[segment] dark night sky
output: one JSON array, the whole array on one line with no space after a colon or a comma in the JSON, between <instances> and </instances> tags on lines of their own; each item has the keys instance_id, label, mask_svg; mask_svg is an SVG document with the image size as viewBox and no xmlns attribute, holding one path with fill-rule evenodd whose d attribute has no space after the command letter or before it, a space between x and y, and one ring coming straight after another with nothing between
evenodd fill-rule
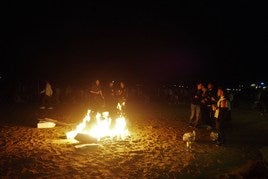
<instances>
[{"instance_id":1,"label":"dark night sky","mask_svg":"<svg viewBox=\"0 0 268 179\"><path fill-rule=\"evenodd\" d=\"M264 63L267 58L267 11L264 4L258 4L254 1L229 2L225 1L157 1L138 3L127 1L119 3L110 2L94 3L86 2L82 3L74 2L51 3L38 1L29 3L22 1L20 2L8 2L2 5L1 26L1 73L8 76L19 77L43 77L63 79L90 78L121 78L131 80L147 80L160 81L181 79L234 80L262 79L267 81L267 73Z\"/></svg>"}]
</instances>

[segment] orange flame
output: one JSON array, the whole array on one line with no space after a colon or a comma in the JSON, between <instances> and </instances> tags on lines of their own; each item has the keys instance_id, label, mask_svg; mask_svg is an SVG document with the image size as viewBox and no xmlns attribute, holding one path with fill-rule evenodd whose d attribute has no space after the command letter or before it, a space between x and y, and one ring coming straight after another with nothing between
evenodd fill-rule
<instances>
[{"instance_id":1,"label":"orange flame","mask_svg":"<svg viewBox=\"0 0 268 179\"><path fill-rule=\"evenodd\" d=\"M124 140L129 134L126 123L126 118L122 115L122 111L118 118L115 119L115 124L113 129L111 125L112 121L111 117L109 116L109 112L97 113L95 117L96 123L91 129L87 129L87 124L91 119L91 110L88 110L88 111L82 122L76 126L76 129L68 132L66 133L67 139L74 139L77 134L80 133L87 134L95 138L99 141L102 138L107 136L112 138L115 137L119 140L121 139ZM117 108L121 111L123 103L121 106L118 102Z\"/></svg>"}]
</instances>

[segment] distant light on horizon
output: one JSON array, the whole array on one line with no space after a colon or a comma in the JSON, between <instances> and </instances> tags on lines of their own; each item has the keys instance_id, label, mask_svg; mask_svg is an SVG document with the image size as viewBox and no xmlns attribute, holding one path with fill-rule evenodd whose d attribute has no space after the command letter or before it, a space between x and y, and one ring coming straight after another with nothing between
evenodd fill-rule
<instances>
[{"instance_id":1,"label":"distant light on horizon","mask_svg":"<svg viewBox=\"0 0 268 179\"><path fill-rule=\"evenodd\" d=\"M254 83L249 86L253 87L256 87L256 84Z\"/></svg>"}]
</instances>

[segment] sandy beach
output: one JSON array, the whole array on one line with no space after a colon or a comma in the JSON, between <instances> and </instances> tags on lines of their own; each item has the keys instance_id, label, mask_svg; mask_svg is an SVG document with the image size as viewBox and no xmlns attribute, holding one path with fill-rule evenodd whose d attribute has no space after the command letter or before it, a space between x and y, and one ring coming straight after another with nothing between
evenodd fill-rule
<instances>
[{"instance_id":1,"label":"sandy beach","mask_svg":"<svg viewBox=\"0 0 268 179\"><path fill-rule=\"evenodd\" d=\"M116 140L112 138L102 138L96 145L78 148L79 142L74 140L66 139L66 132L71 131L81 122L84 115L79 107L71 107L66 110L53 109L54 115L49 117L68 125L56 124L55 128L37 128L37 122L36 115L31 116L32 113L40 115L40 109L19 107L25 111L10 115L2 115L0 130L0 171L1 177L8 178L197 178L195 177L228 178L234 176L243 177L254 176L258 178L267 177L267 164L259 150L267 145L266 141L259 141L257 137L263 137L268 134L266 129L254 136L254 131L248 126L236 128L240 122L235 120L234 125L235 130L230 130L227 137L228 141L224 146L217 146L211 142L209 135L211 131L204 128L200 128L196 130L196 141L193 145L192 151L187 150L185 142L182 141L182 137L185 132L190 132L194 129L187 125L188 106L182 105L168 109L146 104L136 104L129 107L127 118L127 127L131 135L124 140ZM259 117L260 126L267 125L268 121ZM19 117L21 113L23 120L18 119L12 122L12 117L16 116ZM242 112L234 110L234 117ZM257 165L258 169L251 167ZM6 118L12 116L9 120Z\"/></svg>"}]
</instances>

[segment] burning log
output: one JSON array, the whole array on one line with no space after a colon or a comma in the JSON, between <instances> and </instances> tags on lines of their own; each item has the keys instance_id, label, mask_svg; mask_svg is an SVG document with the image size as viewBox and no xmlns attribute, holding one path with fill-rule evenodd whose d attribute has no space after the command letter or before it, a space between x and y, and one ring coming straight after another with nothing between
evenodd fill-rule
<instances>
[{"instance_id":1,"label":"burning log","mask_svg":"<svg viewBox=\"0 0 268 179\"><path fill-rule=\"evenodd\" d=\"M81 143L97 143L97 139L87 134L82 133L78 133L75 137L74 139L75 139Z\"/></svg>"},{"instance_id":2,"label":"burning log","mask_svg":"<svg viewBox=\"0 0 268 179\"><path fill-rule=\"evenodd\" d=\"M125 117L121 115L117 118L113 119L115 123L112 126L112 121L111 117L109 116L109 112L97 113L96 116L92 115L91 110L88 110L88 111L82 122L76 126L76 129L68 132L66 134L67 139L75 139L83 143L94 143L95 141L99 141L102 139L100 138L108 137L112 138L116 137L117 140L124 140L128 135L129 137L129 133L127 129ZM93 117L94 123L93 122L90 128L88 128L88 124L91 120Z\"/></svg>"}]
</instances>

